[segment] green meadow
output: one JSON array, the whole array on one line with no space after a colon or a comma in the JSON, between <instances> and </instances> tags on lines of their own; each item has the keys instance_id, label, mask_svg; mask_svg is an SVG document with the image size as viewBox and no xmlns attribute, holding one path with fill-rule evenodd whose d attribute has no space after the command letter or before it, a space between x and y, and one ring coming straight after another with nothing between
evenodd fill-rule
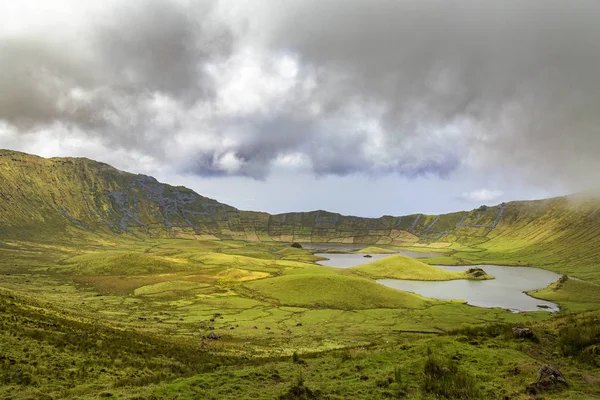
<instances>
[{"instance_id":1,"label":"green meadow","mask_svg":"<svg viewBox=\"0 0 600 400\"><path fill-rule=\"evenodd\" d=\"M440 394L457 388L425 388L427 361L442 363L457 376L472 376L464 398L527 398L526 384L536 378L537 366L544 362L559 364L573 386L544 398L594 398L600 391L593 378L599 374L597 362L583 362L560 354L560 330L568 317L580 324L600 314L596 310L600 304L594 284L570 279L533 294L565 305L565 315L553 316L543 311L516 314L505 310L472 307L460 302L433 300L378 285L374 280L384 276L408 279L469 279L468 275L443 271L398 254L347 270L318 266L311 251L291 248L287 244L158 239L138 241L113 241L70 247L63 243L49 244L18 242L3 243L11 257L3 259L1 269L2 330L0 334L3 366L0 395L14 399L59 398L185 399L190 398L443 398ZM541 340L536 343L511 337L510 326L531 326Z\"/></svg>"}]
</instances>

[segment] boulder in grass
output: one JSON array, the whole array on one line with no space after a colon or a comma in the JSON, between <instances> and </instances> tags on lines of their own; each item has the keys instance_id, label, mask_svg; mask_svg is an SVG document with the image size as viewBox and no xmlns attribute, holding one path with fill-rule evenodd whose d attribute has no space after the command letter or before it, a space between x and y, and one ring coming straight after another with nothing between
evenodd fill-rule
<instances>
[{"instance_id":1,"label":"boulder in grass","mask_svg":"<svg viewBox=\"0 0 600 400\"><path fill-rule=\"evenodd\" d=\"M569 386L560 370L554 366L550 365L543 365L538 372L538 379L527 386L527 392L534 395L544 392L548 392L559 391Z\"/></svg>"},{"instance_id":2,"label":"boulder in grass","mask_svg":"<svg viewBox=\"0 0 600 400\"><path fill-rule=\"evenodd\" d=\"M483 269L475 267L476 268L471 268L467 270L467 274L473 277L477 278L482 277L486 275L485 271Z\"/></svg>"},{"instance_id":3,"label":"boulder in grass","mask_svg":"<svg viewBox=\"0 0 600 400\"><path fill-rule=\"evenodd\" d=\"M290 247L295 248L301 249L303 248L302 245L296 242L295 242L291 244Z\"/></svg>"},{"instance_id":4,"label":"boulder in grass","mask_svg":"<svg viewBox=\"0 0 600 400\"><path fill-rule=\"evenodd\" d=\"M525 339L531 339L535 337L535 335L531 329L527 328L517 327L513 327L512 330L513 334L516 338Z\"/></svg>"},{"instance_id":5,"label":"boulder in grass","mask_svg":"<svg viewBox=\"0 0 600 400\"><path fill-rule=\"evenodd\" d=\"M207 339L214 340L220 340L221 338L221 336L212 332L210 334L206 336Z\"/></svg>"}]
</instances>

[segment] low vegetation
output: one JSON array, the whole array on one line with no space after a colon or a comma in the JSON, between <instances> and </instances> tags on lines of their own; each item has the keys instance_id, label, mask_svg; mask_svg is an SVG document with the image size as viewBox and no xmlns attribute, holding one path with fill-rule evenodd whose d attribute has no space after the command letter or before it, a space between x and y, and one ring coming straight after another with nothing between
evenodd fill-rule
<instances>
[{"instance_id":1,"label":"low vegetation","mask_svg":"<svg viewBox=\"0 0 600 400\"><path fill-rule=\"evenodd\" d=\"M479 392L476 380L469 372L460 368L457 362L451 359L447 360L435 355L429 351L424 368L422 388L425 393L432 394L438 398L455 399L477 399L482 397Z\"/></svg>"}]
</instances>

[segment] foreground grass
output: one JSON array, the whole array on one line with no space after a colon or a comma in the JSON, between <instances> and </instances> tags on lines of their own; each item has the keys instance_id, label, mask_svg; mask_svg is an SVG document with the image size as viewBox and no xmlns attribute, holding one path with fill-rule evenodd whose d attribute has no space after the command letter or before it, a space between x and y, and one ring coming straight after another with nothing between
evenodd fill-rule
<instances>
[{"instance_id":1,"label":"foreground grass","mask_svg":"<svg viewBox=\"0 0 600 400\"><path fill-rule=\"evenodd\" d=\"M542 361L557 363L575 383L568 391L551 398L584 398L595 395L593 384L581 379L598 374L585 354L594 346L592 330L586 340L575 343L571 333L561 331L562 320L544 325L551 315L545 312L514 314L505 310L476 308L456 302L435 301L377 285L367 274L320 266L310 261L312 253L274 243L251 244L233 241L191 241L187 240L107 241L103 238L97 242L44 244L20 242L2 245L9 256L0 260L1 309L0 352L3 368L0 396L16 399L90 399L110 397L128 399L249 398L275 398L301 392L331 399L353 398L364 399L404 396L408 398L434 398L441 389L425 384L429 348L442 366L452 372L442 378L454 385L453 371L474 377L476 398L525 398L524 386L535 379L536 369ZM478 336L477 328L497 325L510 326L520 324L536 326L542 339L540 344L523 343L506 336ZM522 373L513 376L508 372L517 364ZM576 289L563 292L568 299Z\"/></svg>"},{"instance_id":2,"label":"foreground grass","mask_svg":"<svg viewBox=\"0 0 600 400\"><path fill-rule=\"evenodd\" d=\"M147 400L166 399L260 399L293 398L292 393L312 393L317 399L364 399L387 398L430 399L448 398L479 399L528 399L527 385L536 379L539 366L549 364L558 366L570 385L564 390L542 394L544 399L591 399L600 397L598 382L600 358L593 350L599 343L594 321L600 316L598 312L567 316L530 324L537 337L536 341L517 339L512 334L510 323L458 329L445 334L431 335L400 332L385 342L318 353L307 351L284 357L217 357L219 342L201 338L178 339L170 336L112 328L101 320L85 320L28 297L2 291L0 295L0 352L3 367L0 371L0 396L14 400L35 399L97 399L106 398ZM585 338L573 333L587 330L589 334Z\"/></svg>"}]
</instances>

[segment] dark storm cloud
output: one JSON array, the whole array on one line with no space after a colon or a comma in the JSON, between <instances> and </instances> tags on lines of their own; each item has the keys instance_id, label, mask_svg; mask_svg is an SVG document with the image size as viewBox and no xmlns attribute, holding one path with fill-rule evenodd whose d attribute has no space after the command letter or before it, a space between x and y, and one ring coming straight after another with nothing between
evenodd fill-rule
<instances>
[{"instance_id":1,"label":"dark storm cloud","mask_svg":"<svg viewBox=\"0 0 600 400\"><path fill-rule=\"evenodd\" d=\"M102 67L113 76L109 78L123 86L145 91L159 91L179 97L193 96L190 100L199 95L205 96L212 90L201 70L203 61L228 53L230 39L226 31L210 33L203 31L203 25L210 11L210 2L195 2L186 7L159 0L152 0L141 3L124 2L113 10L114 18L100 23L93 35L92 44L99 54L103 63Z\"/></svg>"},{"instance_id":2,"label":"dark storm cloud","mask_svg":"<svg viewBox=\"0 0 600 400\"><path fill-rule=\"evenodd\" d=\"M301 54L305 63L336 71L347 78L343 87L319 92L328 101L358 95L384 103L386 110L382 118L387 134L386 140L393 149L415 133L427 138L429 128L469 120L471 129L463 133L474 156L484 158L483 163L514 163L534 177L589 181L589 171L600 169L600 160L597 156L600 146L600 23L600 4L596 1L487 1L388 1L390 2L332 1L281 2L276 14L280 18L267 44Z\"/></svg>"},{"instance_id":3,"label":"dark storm cloud","mask_svg":"<svg viewBox=\"0 0 600 400\"><path fill-rule=\"evenodd\" d=\"M590 172L600 169L600 78L600 3L595 0L566 1L403 1L315 0L231 2L155 1L112 2L105 12L93 12L82 30L0 36L0 117L22 132L59 123L85 137L99 139L107 149L137 151L171 167L204 175L242 175L263 178L273 168L311 168L316 174L397 173L409 176L435 174L445 177L461 165L483 168L505 164L540 182L551 178L586 186L592 181Z\"/></svg>"}]
</instances>

